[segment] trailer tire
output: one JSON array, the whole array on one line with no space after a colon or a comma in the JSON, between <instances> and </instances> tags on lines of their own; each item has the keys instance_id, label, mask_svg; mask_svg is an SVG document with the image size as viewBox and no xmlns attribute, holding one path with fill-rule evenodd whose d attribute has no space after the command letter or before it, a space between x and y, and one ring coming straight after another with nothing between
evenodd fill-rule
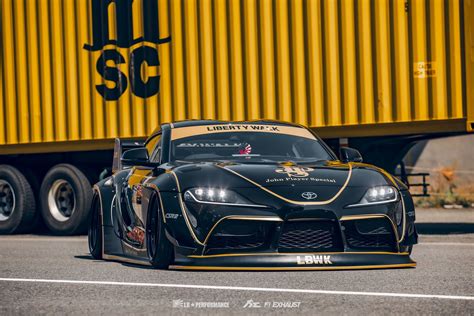
<instances>
[{"instance_id":1,"label":"trailer tire","mask_svg":"<svg viewBox=\"0 0 474 316\"><path fill-rule=\"evenodd\" d=\"M82 234L87 231L87 227L93 194L91 185L86 176L79 169L72 165L68 164L59 164L50 169L43 180L40 191L41 211L43 219L46 225L53 234L60 235L67 235Z\"/></svg>"},{"instance_id":2,"label":"trailer tire","mask_svg":"<svg viewBox=\"0 0 474 316\"><path fill-rule=\"evenodd\" d=\"M0 165L0 234L7 234L27 232L31 227L35 218L36 208L34 195L31 186L23 174L16 168L9 165Z\"/></svg>"}]
</instances>

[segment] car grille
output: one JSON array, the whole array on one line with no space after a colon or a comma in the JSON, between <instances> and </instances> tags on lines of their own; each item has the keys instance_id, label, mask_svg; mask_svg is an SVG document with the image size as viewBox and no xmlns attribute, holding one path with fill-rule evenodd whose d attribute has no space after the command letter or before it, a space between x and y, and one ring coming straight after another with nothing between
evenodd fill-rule
<instances>
[{"instance_id":1,"label":"car grille","mask_svg":"<svg viewBox=\"0 0 474 316\"><path fill-rule=\"evenodd\" d=\"M342 225L344 229L345 238L349 248L360 250L385 250L392 251L396 250L396 239L391 224L387 218L376 218L374 219L363 219L359 220L343 221Z\"/></svg>"},{"instance_id":2,"label":"car grille","mask_svg":"<svg viewBox=\"0 0 474 316\"><path fill-rule=\"evenodd\" d=\"M338 224L334 221L295 221L293 222L286 222L283 227L283 230L280 236L278 250L281 252L307 252L344 251Z\"/></svg>"}]
</instances>

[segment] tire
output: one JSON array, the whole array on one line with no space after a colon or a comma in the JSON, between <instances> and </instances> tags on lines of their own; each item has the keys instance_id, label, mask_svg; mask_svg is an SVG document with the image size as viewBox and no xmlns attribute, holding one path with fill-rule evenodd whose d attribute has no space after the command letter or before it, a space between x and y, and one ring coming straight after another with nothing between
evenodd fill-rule
<instances>
[{"instance_id":1,"label":"tire","mask_svg":"<svg viewBox=\"0 0 474 316\"><path fill-rule=\"evenodd\" d=\"M40 190L41 180L44 175L36 169L26 167L22 166L18 166L19 171L23 174L28 181L32 189L35 201L39 201L39 194ZM41 213L38 209L35 213L34 219L32 221L29 225L29 227L25 228L28 232L32 233L36 233L43 234L48 232L48 230L42 219ZM37 203L38 207L39 209L39 205Z\"/></svg>"},{"instance_id":2,"label":"tire","mask_svg":"<svg viewBox=\"0 0 474 316\"><path fill-rule=\"evenodd\" d=\"M43 180L40 191L41 211L43 219L46 225L53 234L60 235L68 235L81 234L87 232L87 227L89 223L89 217L93 193L90 183L82 172L77 168L69 164L59 164L50 169Z\"/></svg>"},{"instance_id":3,"label":"tire","mask_svg":"<svg viewBox=\"0 0 474 316\"><path fill-rule=\"evenodd\" d=\"M89 251L93 258L98 260L102 259L103 245L103 241L102 236L103 232L102 221L102 212L100 199L98 193L94 193L91 210L90 222L88 232L88 239Z\"/></svg>"},{"instance_id":4,"label":"tire","mask_svg":"<svg viewBox=\"0 0 474 316\"><path fill-rule=\"evenodd\" d=\"M8 165L0 165L0 234L24 233L30 230L34 220L36 211L36 206L33 191L30 184L22 173L17 169Z\"/></svg>"},{"instance_id":5,"label":"tire","mask_svg":"<svg viewBox=\"0 0 474 316\"><path fill-rule=\"evenodd\" d=\"M160 269L167 269L173 260L173 246L167 238L165 232L164 225L162 217L162 213L160 209L158 197L155 195L151 200L149 209L148 211L146 229L146 242L148 258L152 267Z\"/></svg>"}]
</instances>

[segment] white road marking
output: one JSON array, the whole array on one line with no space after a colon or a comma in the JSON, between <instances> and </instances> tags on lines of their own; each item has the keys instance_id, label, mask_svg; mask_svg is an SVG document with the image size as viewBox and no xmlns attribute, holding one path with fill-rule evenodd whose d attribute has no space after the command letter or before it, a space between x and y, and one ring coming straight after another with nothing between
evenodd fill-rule
<instances>
[{"instance_id":1,"label":"white road marking","mask_svg":"<svg viewBox=\"0 0 474 316\"><path fill-rule=\"evenodd\" d=\"M470 243L454 242L422 242L417 245L434 245L451 246L474 246L474 243ZM415 247L417 246L416 244Z\"/></svg>"},{"instance_id":2,"label":"white road marking","mask_svg":"<svg viewBox=\"0 0 474 316\"><path fill-rule=\"evenodd\" d=\"M300 289L269 288L249 287L227 286L196 285L184 284L147 283L125 282L103 281L66 280L38 279L8 278L0 278L0 281L11 282L49 283L70 284L104 285L121 286L155 287L172 288L204 289L217 290L244 291L272 292L293 293L316 294L343 295L368 296L396 297L409 298L443 299L460 300L474 300L474 296L437 295L427 294L388 293L376 292L337 291L322 290Z\"/></svg>"},{"instance_id":3,"label":"white road marking","mask_svg":"<svg viewBox=\"0 0 474 316\"><path fill-rule=\"evenodd\" d=\"M21 241L28 241L28 242L32 241L45 242L86 242L88 238L84 237L83 238L79 237L0 237L0 241L4 240L5 241L16 241L14 242Z\"/></svg>"}]
</instances>

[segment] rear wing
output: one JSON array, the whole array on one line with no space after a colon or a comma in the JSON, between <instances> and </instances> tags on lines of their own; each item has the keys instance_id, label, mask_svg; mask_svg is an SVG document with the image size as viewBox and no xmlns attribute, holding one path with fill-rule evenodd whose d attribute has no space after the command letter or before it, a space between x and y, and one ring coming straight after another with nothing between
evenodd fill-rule
<instances>
[{"instance_id":1,"label":"rear wing","mask_svg":"<svg viewBox=\"0 0 474 316\"><path fill-rule=\"evenodd\" d=\"M126 151L135 148L144 147L144 140L128 138L129 139L123 139L117 138L115 139L114 150L113 162L112 169L112 173L123 170L123 167L121 161L122 154Z\"/></svg>"}]
</instances>

